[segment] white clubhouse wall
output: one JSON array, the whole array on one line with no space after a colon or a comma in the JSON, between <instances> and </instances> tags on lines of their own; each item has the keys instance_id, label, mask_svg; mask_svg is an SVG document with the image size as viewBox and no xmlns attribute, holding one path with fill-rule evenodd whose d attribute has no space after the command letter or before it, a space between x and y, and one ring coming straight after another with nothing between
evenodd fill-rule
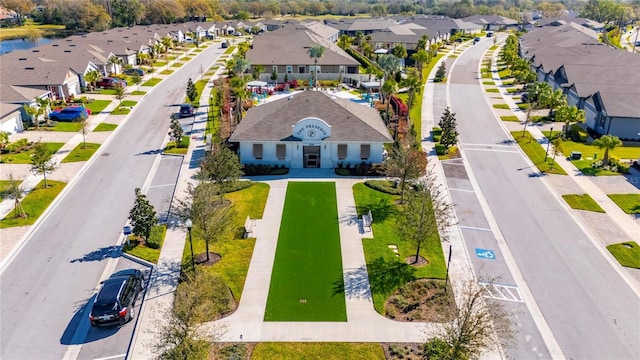
<instances>
[{"instance_id":1,"label":"white clubhouse wall","mask_svg":"<svg viewBox=\"0 0 640 360\"><path fill-rule=\"evenodd\" d=\"M289 168L304 168L303 146L320 146L320 162L321 168L337 168L340 162L344 165L349 164L353 166L363 162L375 164L383 162L383 157L384 147L383 143L355 142L335 142L318 140L314 141L262 142L240 142L239 150L240 160L244 164L284 165ZM362 160L360 156L360 144L370 144L370 155L368 160ZM263 156L261 160L253 158L253 144L263 144ZM284 160L277 159L276 154L276 144L285 144L286 148L286 155ZM338 159L338 144L347 144L347 157L344 159Z\"/></svg>"}]
</instances>

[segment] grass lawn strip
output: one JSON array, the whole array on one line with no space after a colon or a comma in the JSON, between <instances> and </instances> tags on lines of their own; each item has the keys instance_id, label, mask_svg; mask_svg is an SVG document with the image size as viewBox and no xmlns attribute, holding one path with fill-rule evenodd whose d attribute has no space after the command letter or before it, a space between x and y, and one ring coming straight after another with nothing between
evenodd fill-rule
<instances>
[{"instance_id":1,"label":"grass lawn strip","mask_svg":"<svg viewBox=\"0 0 640 360\"><path fill-rule=\"evenodd\" d=\"M99 113L105 109L111 102L111 100L94 100L84 105L86 108L91 110L92 115L95 115Z\"/></svg>"},{"instance_id":2,"label":"grass lawn strip","mask_svg":"<svg viewBox=\"0 0 640 360\"><path fill-rule=\"evenodd\" d=\"M31 156L34 150L33 148L28 151L24 151L19 153L13 154L6 154L2 155L2 159L4 163L21 164L31 164ZM49 142L50 143L44 143L49 151L52 153L56 153L65 143Z\"/></svg>"},{"instance_id":3,"label":"grass lawn strip","mask_svg":"<svg viewBox=\"0 0 640 360\"><path fill-rule=\"evenodd\" d=\"M637 243L633 241L621 243L609 245L608 244L607 248L611 253L618 261L622 266L640 269L640 247Z\"/></svg>"},{"instance_id":4,"label":"grass lawn strip","mask_svg":"<svg viewBox=\"0 0 640 360\"><path fill-rule=\"evenodd\" d=\"M625 213L630 214L640 214L640 194L608 194L607 196L619 206Z\"/></svg>"},{"instance_id":5,"label":"grass lawn strip","mask_svg":"<svg viewBox=\"0 0 640 360\"><path fill-rule=\"evenodd\" d=\"M0 180L0 200L4 199L5 194L9 189L11 182L10 180ZM19 180L17 179L13 181L17 181L18 185L22 183L22 180Z\"/></svg>"},{"instance_id":6,"label":"grass lawn strip","mask_svg":"<svg viewBox=\"0 0 640 360\"><path fill-rule=\"evenodd\" d=\"M142 84L142 86L154 86L158 84L158 83L163 80L159 78L151 78Z\"/></svg>"},{"instance_id":7,"label":"grass lawn strip","mask_svg":"<svg viewBox=\"0 0 640 360\"><path fill-rule=\"evenodd\" d=\"M64 163L85 161L89 160L91 157L97 150L100 146L100 144L94 143L86 143L86 145L82 142L76 146L61 162Z\"/></svg>"},{"instance_id":8,"label":"grass lawn strip","mask_svg":"<svg viewBox=\"0 0 640 360\"><path fill-rule=\"evenodd\" d=\"M565 194L567 195L562 195L563 199L568 203L571 208L580 210L584 210L603 213L605 212L598 204L596 201L587 194Z\"/></svg>"},{"instance_id":9,"label":"grass lawn strip","mask_svg":"<svg viewBox=\"0 0 640 360\"><path fill-rule=\"evenodd\" d=\"M344 291L335 291L344 288L335 183L289 182L287 190L265 314L265 321L346 321L346 308Z\"/></svg>"},{"instance_id":10,"label":"grass lawn strip","mask_svg":"<svg viewBox=\"0 0 640 360\"><path fill-rule=\"evenodd\" d=\"M395 203L400 197L381 192L368 187L362 183L354 185L353 189L357 210L359 217L371 209L374 220L373 225L374 239L363 239L363 244L375 310L385 315L384 304L388 297L399 287L413 280L426 278L433 279L444 279L446 275L445 261L442 250L442 246L439 239L428 240L421 248L420 255L428 260L429 264L419 267L413 267L404 263L404 258L415 255L415 246L401 239L395 225L397 213L397 207ZM396 245L399 252L398 257L387 245Z\"/></svg>"},{"instance_id":11,"label":"grass lawn strip","mask_svg":"<svg viewBox=\"0 0 640 360\"><path fill-rule=\"evenodd\" d=\"M26 218L16 218L13 209L4 219L0 220L0 228L6 228L10 227L32 225L46 209L49 205L63 189L66 184L67 183L49 180L47 182L49 186L47 188L43 188L44 184L44 179L30 193L25 196L21 202L23 208L28 217Z\"/></svg>"},{"instance_id":12,"label":"grass lawn strip","mask_svg":"<svg viewBox=\"0 0 640 360\"><path fill-rule=\"evenodd\" d=\"M524 136L522 131L515 131L510 133L518 143L522 149L539 170L544 173L566 175L566 173L561 166L556 163L552 155L547 156L547 160L544 162L545 154L545 150L532 136L527 130Z\"/></svg>"},{"instance_id":13,"label":"grass lawn strip","mask_svg":"<svg viewBox=\"0 0 640 360\"><path fill-rule=\"evenodd\" d=\"M262 218L269 190L269 185L262 183L254 183L251 187L231 193L225 194L225 198L231 201L236 214L234 229L225 235L223 239L209 247L212 251L221 255L221 260L212 266L198 267L197 271L210 271L215 273L223 279L232 292L236 301L240 300L256 239L238 239L235 235L241 231L247 216L256 219ZM193 240L194 254L205 253L205 241L194 236ZM190 264L190 252L188 238L183 251L183 264Z\"/></svg>"},{"instance_id":14,"label":"grass lawn strip","mask_svg":"<svg viewBox=\"0 0 640 360\"><path fill-rule=\"evenodd\" d=\"M93 131L96 132L103 132L112 131L116 129L118 125L116 124L105 123L101 123L96 126Z\"/></svg>"},{"instance_id":15,"label":"grass lawn strip","mask_svg":"<svg viewBox=\"0 0 640 360\"><path fill-rule=\"evenodd\" d=\"M133 239L129 241L129 244L125 243L123 247L123 252L136 257L143 259L152 263L157 263L162 247L166 234L166 224L156 225L162 227L162 240L158 249L154 249L145 245L141 241Z\"/></svg>"},{"instance_id":16,"label":"grass lawn strip","mask_svg":"<svg viewBox=\"0 0 640 360\"><path fill-rule=\"evenodd\" d=\"M355 360L384 360L385 356L384 351L381 345L376 343L285 343L263 342L257 344L253 350L251 358L253 360L292 359L312 359L335 360L342 360L346 359Z\"/></svg>"}]
</instances>

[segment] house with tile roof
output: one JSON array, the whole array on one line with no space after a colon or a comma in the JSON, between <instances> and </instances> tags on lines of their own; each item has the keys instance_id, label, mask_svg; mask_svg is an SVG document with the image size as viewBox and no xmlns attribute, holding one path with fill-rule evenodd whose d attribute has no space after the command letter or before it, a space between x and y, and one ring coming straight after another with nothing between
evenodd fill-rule
<instances>
[{"instance_id":1,"label":"house with tile roof","mask_svg":"<svg viewBox=\"0 0 640 360\"><path fill-rule=\"evenodd\" d=\"M546 81L556 88L560 88L567 96L569 104L585 110L587 127L601 134L611 134L623 139L640 140L640 101L640 55L613 48L601 43L590 34L594 31L576 23L571 23L562 26L538 28L523 36L520 42L521 56L530 61L533 70L537 73L539 81Z\"/></svg>"},{"instance_id":2,"label":"house with tile roof","mask_svg":"<svg viewBox=\"0 0 640 360\"><path fill-rule=\"evenodd\" d=\"M358 18L356 19L343 18L339 19L324 19L325 26L326 25L339 30L339 35L345 34L351 36L356 36L357 33L361 33L365 35L369 34L377 30L382 30L397 24L394 20L386 18Z\"/></svg>"},{"instance_id":3,"label":"house with tile roof","mask_svg":"<svg viewBox=\"0 0 640 360\"><path fill-rule=\"evenodd\" d=\"M258 34L253 41L252 48L247 51L245 57L254 67L259 66L262 70L258 79L265 81L270 81L273 70L278 74L278 81L282 82L286 73L288 80L299 79L310 79L312 73L316 71L313 59L309 56L308 51L312 46L320 45L325 48L324 55L318 59L317 66L318 80L334 80L339 78L341 74L359 74L359 63L334 43L314 32L304 25L297 25L289 24L273 32Z\"/></svg>"},{"instance_id":4,"label":"house with tile roof","mask_svg":"<svg viewBox=\"0 0 640 360\"><path fill-rule=\"evenodd\" d=\"M482 26L483 30L493 31L497 31L502 29L509 30L513 30L517 29L521 25L518 21L506 17L494 15L473 15L460 19L462 21Z\"/></svg>"},{"instance_id":5,"label":"house with tile roof","mask_svg":"<svg viewBox=\"0 0 640 360\"><path fill-rule=\"evenodd\" d=\"M243 164L283 165L290 168L336 168L340 165L374 164L383 162L384 144L394 142L378 112L373 108L345 99L335 97L328 93L317 91L303 91L282 99L260 105L249 110L229 139L230 143L237 143L240 160Z\"/></svg>"},{"instance_id":6,"label":"house with tile roof","mask_svg":"<svg viewBox=\"0 0 640 360\"><path fill-rule=\"evenodd\" d=\"M454 19L446 16L438 15L416 15L414 16L397 18L399 21L406 22L410 22L424 27L432 31L436 32L439 36L448 38L451 35L458 33L463 33L474 34L482 31L482 25L467 22L461 19Z\"/></svg>"}]
</instances>

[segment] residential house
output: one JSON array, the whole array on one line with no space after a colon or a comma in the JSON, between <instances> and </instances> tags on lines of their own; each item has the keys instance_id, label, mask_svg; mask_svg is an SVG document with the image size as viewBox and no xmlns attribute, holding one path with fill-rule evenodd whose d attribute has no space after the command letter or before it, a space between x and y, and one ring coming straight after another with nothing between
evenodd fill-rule
<instances>
[{"instance_id":1,"label":"residential house","mask_svg":"<svg viewBox=\"0 0 640 360\"><path fill-rule=\"evenodd\" d=\"M397 24L394 20L385 18L371 19L364 18L352 19L347 19L344 18L340 19L325 19L323 24L339 30L339 35L345 34L351 36L356 36L357 32L366 35L378 30L383 30Z\"/></svg>"},{"instance_id":2,"label":"residential house","mask_svg":"<svg viewBox=\"0 0 640 360\"><path fill-rule=\"evenodd\" d=\"M465 22L470 23L482 26L483 30L491 31L506 30L516 30L521 25L518 21L508 18L502 16L492 15L473 15L460 19Z\"/></svg>"},{"instance_id":3,"label":"residential house","mask_svg":"<svg viewBox=\"0 0 640 360\"><path fill-rule=\"evenodd\" d=\"M422 26L431 31L435 31L438 36L438 38L447 39L452 35L459 33L474 34L482 31L482 26L459 19L454 19L446 16L436 15L414 15L416 16L398 18L399 21L406 22L410 22Z\"/></svg>"}]
</instances>

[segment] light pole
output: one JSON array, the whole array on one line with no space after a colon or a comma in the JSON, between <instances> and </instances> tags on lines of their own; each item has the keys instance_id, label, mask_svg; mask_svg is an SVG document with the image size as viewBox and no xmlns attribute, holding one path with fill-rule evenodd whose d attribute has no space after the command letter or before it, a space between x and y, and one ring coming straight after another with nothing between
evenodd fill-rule
<instances>
[{"instance_id":1,"label":"light pole","mask_svg":"<svg viewBox=\"0 0 640 360\"><path fill-rule=\"evenodd\" d=\"M192 269L194 273L194 277L195 275L195 268L194 255L193 248L191 231L192 229L192 221L190 218L185 221L185 225L188 229L190 246L191 256Z\"/></svg>"},{"instance_id":2,"label":"light pole","mask_svg":"<svg viewBox=\"0 0 640 360\"><path fill-rule=\"evenodd\" d=\"M545 157L544 161L546 162L548 155L549 148L553 134L552 135L553 130L553 126L551 126L549 135L547 139L547 145L545 153Z\"/></svg>"},{"instance_id":3,"label":"light pole","mask_svg":"<svg viewBox=\"0 0 640 360\"><path fill-rule=\"evenodd\" d=\"M452 255L452 247L450 244L449 248L449 252L446 271L445 288L444 287L445 294L447 291L447 286L448 282L449 274L450 263Z\"/></svg>"}]
</instances>

